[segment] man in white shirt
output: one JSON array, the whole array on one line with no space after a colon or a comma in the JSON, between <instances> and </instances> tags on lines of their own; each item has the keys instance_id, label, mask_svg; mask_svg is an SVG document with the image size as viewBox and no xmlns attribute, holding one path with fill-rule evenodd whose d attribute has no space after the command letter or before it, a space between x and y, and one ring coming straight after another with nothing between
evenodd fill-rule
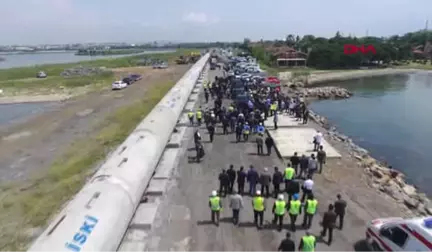
<instances>
[{"instance_id":1,"label":"man in white shirt","mask_svg":"<svg viewBox=\"0 0 432 252\"><path fill-rule=\"evenodd\" d=\"M310 178L312 177L308 176L307 180L305 180L302 187L303 193L301 201L304 202L307 198L312 192L314 184L314 181Z\"/></svg>"},{"instance_id":2,"label":"man in white shirt","mask_svg":"<svg viewBox=\"0 0 432 252\"><path fill-rule=\"evenodd\" d=\"M321 132L319 131L317 131L317 133L314 137L313 141L314 145L314 151L318 151L319 147L320 146L321 146L323 140L323 136Z\"/></svg>"}]
</instances>

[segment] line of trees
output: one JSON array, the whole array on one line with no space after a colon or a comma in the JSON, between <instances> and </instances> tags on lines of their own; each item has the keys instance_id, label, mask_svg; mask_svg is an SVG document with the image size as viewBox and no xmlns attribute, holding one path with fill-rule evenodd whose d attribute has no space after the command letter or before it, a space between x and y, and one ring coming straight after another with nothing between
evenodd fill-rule
<instances>
[{"instance_id":1,"label":"line of trees","mask_svg":"<svg viewBox=\"0 0 432 252\"><path fill-rule=\"evenodd\" d=\"M253 55L264 63L270 65L275 63L275 56L265 50L264 45L272 44L273 47L277 47L288 46L302 52L308 53L307 62L307 66L322 69L330 69L357 68L361 66L379 65L384 66L390 63L397 64L401 64L413 60L427 65L428 60L432 61L432 31L421 31L408 33L402 36L395 35L387 38L379 37L363 37L359 38L351 36L344 37L338 32L331 38L316 37L312 35L306 35L302 37L291 34L287 36L285 41L281 40L269 41L262 41L258 44L251 44L250 40L246 38L241 46L243 49L247 50ZM346 55L344 49L344 44L363 45L373 45L376 50L376 54L369 53L365 55L361 53Z\"/></svg>"}]
</instances>

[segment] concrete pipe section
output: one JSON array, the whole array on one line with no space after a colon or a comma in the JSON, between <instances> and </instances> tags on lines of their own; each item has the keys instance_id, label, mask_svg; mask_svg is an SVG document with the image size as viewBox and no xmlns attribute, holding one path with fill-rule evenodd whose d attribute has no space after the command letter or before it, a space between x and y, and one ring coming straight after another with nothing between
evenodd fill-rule
<instances>
[{"instance_id":1,"label":"concrete pipe section","mask_svg":"<svg viewBox=\"0 0 432 252\"><path fill-rule=\"evenodd\" d=\"M130 135L106 161L92 179L59 214L43 233L32 245L28 251L115 251L118 247L139 204L165 148L167 143L196 83L208 61L210 55L206 54L186 73Z\"/></svg>"}]
</instances>

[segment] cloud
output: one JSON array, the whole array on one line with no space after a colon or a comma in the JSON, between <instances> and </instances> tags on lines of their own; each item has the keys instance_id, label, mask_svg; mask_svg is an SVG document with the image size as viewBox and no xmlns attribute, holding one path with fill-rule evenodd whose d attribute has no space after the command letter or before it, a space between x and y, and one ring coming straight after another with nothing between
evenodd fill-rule
<instances>
[{"instance_id":1,"label":"cloud","mask_svg":"<svg viewBox=\"0 0 432 252\"><path fill-rule=\"evenodd\" d=\"M208 14L201 12L190 12L186 14L182 17L183 22L198 24L214 24L219 22L220 21L219 18L211 16L208 15Z\"/></svg>"}]
</instances>

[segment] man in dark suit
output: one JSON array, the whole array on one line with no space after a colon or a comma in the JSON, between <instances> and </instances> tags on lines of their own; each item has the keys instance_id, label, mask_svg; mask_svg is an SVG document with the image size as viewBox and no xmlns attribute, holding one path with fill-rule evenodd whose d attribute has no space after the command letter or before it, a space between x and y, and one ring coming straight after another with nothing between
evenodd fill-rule
<instances>
[{"instance_id":1,"label":"man in dark suit","mask_svg":"<svg viewBox=\"0 0 432 252\"><path fill-rule=\"evenodd\" d=\"M346 212L346 208L347 204L345 200L342 199L340 194L338 194L337 197L337 199L334 204L336 214L339 219L339 229L342 230L344 221L344 217Z\"/></svg>"},{"instance_id":2,"label":"man in dark suit","mask_svg":"<svg viewBox=\"0 0 432 252\"><path fill-rule=\"evenodd\" d=\"M335 226L336 218L336 214L334 211L334 207L331 203L328 208L328 211L324 213L322 223L323 230L321 232L321 237L325 237L327 232L329 233L328 240L327 244L330 246L332 242L333 234L333 230Z\"/></svg>"}]
</instances>

